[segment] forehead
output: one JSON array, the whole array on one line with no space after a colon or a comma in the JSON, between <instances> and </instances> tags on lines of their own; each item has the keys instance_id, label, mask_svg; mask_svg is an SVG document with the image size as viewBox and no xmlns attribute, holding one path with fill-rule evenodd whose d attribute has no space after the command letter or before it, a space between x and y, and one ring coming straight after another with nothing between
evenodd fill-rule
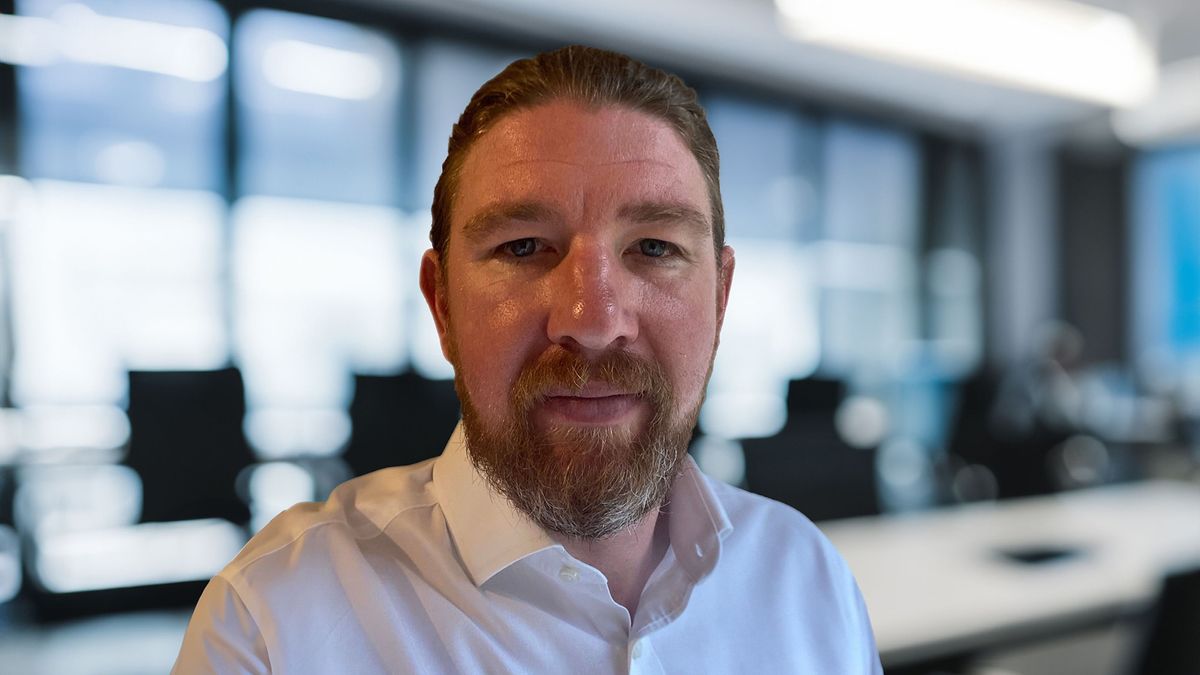
<instances>
[{"instance_id":1,"label":"forehead","mask_svg":"<svg viewBox=\"0 0 1200 675\"><path fill-rule=\"evenodd\" d=\"M475 211L501 201L523 200L554 201L568 210L608 205L621 206L632 200L686 203L702 213L712 224L706 186L700 166L679 135L667 122L647 113L619 106L588 107L569 101L554 101L508 114L482 136L467 153L460 176L452 221L459 227Z\"/></svg>"}]
</instances>

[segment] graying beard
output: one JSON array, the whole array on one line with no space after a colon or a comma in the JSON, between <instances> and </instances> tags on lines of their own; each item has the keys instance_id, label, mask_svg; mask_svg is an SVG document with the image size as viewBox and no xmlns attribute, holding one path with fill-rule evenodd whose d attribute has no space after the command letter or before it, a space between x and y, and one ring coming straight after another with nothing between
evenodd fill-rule
<instances>
[{"instance_id":1,"label":"graying beard","mask_svg":"<svg viewBox=\"0 0 1200 675\"><path fill-rule=\"evenodd\" d=\"M623 431L609 428L565 428L549 430L540 446L532 448L511 447L506 439L535 439L526 425L518 424L499 434L491 434L472 423L463 424L467 437L467 447L473 462L494 489L535 522L547 530L567 537L586 540L598 540L610 537L634 524L652 510L661 507L682 464L691 430L690 416L683 421L686 428L663 429L667 422L663 410L657 410L643 435L631 441ZM564 464L545 466L556 445L572 447L572 453ZM589 472L584 463L598 463L603 467ZM589 478L602 478L604 485L584 483ZM468 406L464 405L464 415L466 420ZM489 450L477 452L481 446Z\"/></svg>"}]
</instances>

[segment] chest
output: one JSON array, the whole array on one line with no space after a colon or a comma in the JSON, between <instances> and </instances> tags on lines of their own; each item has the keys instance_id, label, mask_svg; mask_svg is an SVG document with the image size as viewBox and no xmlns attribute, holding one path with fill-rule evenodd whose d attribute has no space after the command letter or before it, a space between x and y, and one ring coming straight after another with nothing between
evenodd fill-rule
<instances>
[{"instance_id":1,"label":"chest","mask_svg":"<svg viewBox=\"0 0 1200 675\"><path fill-rule=\"evenodd\" d=\"M645 601L634 619L586 574L545 574L529 567L479 588L470 583L431 583L429 576L359 569L337 584L341 597L328 597L312 609L298 608L280 629L266 633L273 669L290 673L511 673L534 672L624 673L740 672L851 673L845 639L830 633L830 620L815 611L806 612L791 591L747 593L746 582L716 577L689 589L666 583L648 587Z\"/></svg>"}]
</instances>

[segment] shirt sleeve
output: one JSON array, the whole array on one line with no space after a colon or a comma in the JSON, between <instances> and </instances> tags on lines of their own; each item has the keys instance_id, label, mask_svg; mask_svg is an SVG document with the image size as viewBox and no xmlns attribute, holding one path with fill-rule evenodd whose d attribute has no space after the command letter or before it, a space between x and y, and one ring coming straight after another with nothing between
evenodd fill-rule
<instances>
[{"instance_id":1,"label":"shirt sleeve","mask_svg":"<svg viewBox=\"0 0 1200 675\"><path fill-rule=\"evenodd\" d=\"M232 584L218 575L212 579L203 592L189 623L178 658L170 675L185 675L218 673L222 675L264 674L271 672L266 645L259 627Z\"/></svg>"},{"instance_id":2,"label":"shirt sleeve","mask_svg":"<svg viewBox=\"0 0 1200 675\"><path fill-rule=\"evenodd\" d=\"M865 662L863 672L872 675L884 675L880 656L866 605L860 591L855 583L854 596L861 618L860 625L863 632L862 638L865 645L864 654Z\"/></svg>"}]
</instances>

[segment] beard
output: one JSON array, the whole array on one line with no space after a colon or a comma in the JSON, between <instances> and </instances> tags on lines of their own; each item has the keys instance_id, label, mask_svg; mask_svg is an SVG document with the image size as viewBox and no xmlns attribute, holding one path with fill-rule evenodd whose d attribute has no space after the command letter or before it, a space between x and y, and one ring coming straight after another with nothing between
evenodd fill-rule
<instances>
[{"instance_id":1,"label":"beard","mask_svg":"<svg viewBox=\"0 0 1200 675\"><path fill-rule=\"evenodd\" d=\"M680 417L673 417L680 404L660 364L624 351L610 351L597 360L589 360L555 345L523 368L509 398L510 417L498 426L486 423L473 403L456 362L455 384L462 406L464 428L469 458L494 489L544 529L570 538L590 540L605 539L633 525L652 510L661 508L681 467L699 412L700 402ZM650 417L642 430L610 427L551 426L538 430L532 420L534 410L553 389L579 391L590 381L602 382L635 394L650 408Z\"/></svg>"}]
</instances>

